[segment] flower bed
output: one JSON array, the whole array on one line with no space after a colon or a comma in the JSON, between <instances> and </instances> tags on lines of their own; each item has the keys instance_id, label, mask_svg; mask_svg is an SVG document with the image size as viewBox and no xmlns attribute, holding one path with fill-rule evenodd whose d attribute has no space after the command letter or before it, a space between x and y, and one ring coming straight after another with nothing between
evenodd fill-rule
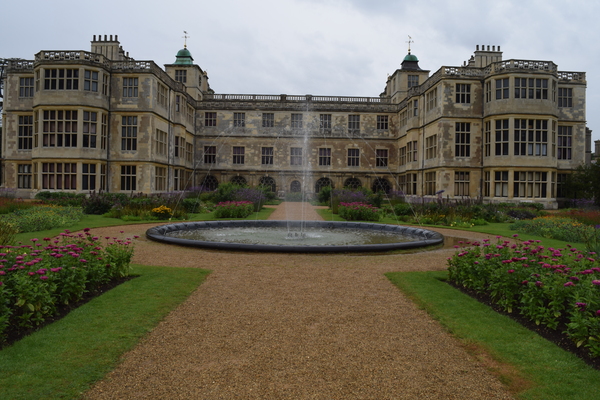
<instances>
[{"instance_id":1,"label":"flower bed","mask_svg":"<svg viewBox=\"0 0 600 400\"><path fill-rule=\"evenodd\" d=\"M131 239L122 240L115 238L105 237L106 245L101 245L102 239L93 236L87 228L83 233L75 235L66 231L57 239L44 238L42 243L39 239L32 239L32 245L12 246L0 246L0 344L4 337L4 332L9 324L24 329L39 325L46 319L55 314L58 305L72 303L80 300L85 292L93 290L113 280L129 275L130 261L133 254Z\"/></svg>"},{"instance_id":2,"label":"flower bed","mask_svg":"<svg viewBox=\"0 0 600 400\"><path fill-rule=\"evenodd\" d=\"M77 207L43 206L36 206L31 208L15 210L13 213L7 214L0 217L0 223L10 223L17 227L20 233L40 231L50 229L71 225L81 220L83 216L83 212L81 208Z\"/></svg>"},{"instance_id":3,"label":"flower bed","mask_svg":"<svg viewBox=\"0 0 600 400\"><path fill-rule=\"evenodd\" d=\"M215 208L214 214L216 218L245 218L252 214L254 207L253 203L249 201L227 201L225 202L221 202L216 205Z\"/></svg>"},{"instance_id":4,"label":"flower bed","mask_svg":"<svg viewBox=\"0 0 600 400\"><path fill-rule=\"evenodd\" d=\"M565 249L546 248L537 241L526 241L519 244L512 244L508 241L499 240L494 246L487 241L472 243L472 247L462 248L448 261L449 279L455 284L481 294L489 295L493 302L509 313L518 312L536 324L546 326L551 329L561 329L578 347L582 346L587 349L591 357L600 357L600 268L594 253L585 253L570 246Z\"/></svg>"},{"instance_id":5,"label":"flower bed","mask_svg":"<svg viewBox=\"0 0 600 400\"><path fill-rule=\"evenodd\" d=\"M355 202L349 203L341 202L339 208L339 216L349 221L377 221L381 218L381 214L378 208L366 203L359 202Z\"/></svg>"}]
</instances>

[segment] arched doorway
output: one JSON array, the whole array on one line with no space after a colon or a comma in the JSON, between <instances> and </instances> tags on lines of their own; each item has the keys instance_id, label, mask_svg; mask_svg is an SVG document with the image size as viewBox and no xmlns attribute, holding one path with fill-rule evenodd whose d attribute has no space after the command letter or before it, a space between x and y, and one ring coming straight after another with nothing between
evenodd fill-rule
<instances>
[{"instance_id":1,"label":"arched doorway","mask_svg":"<svg viewBox=\"0 0 600 400\"><path fill-rule=\"evenodd\" d=\"M290 187L290 192L295 193L301 192L302 188L302 187L301 183L297 180L295 180L291 182Z\"/></svg>"},{"instance_id":2,"label":"arched doorway","mask_svg":"<svg viewBox=\"0 0 600 400\"><path fill-rule=\"evenodd\" d=\"M259 185L262 186L268 187L271 192L276 193L276 185L275 181L272 177L264 176L265 177L261 177L259 181Z\"/></svg>"},{"instance_id":3,"label":"arched doorway","mask_svg":"<svg viewBox=\"0 0 600 400\"><path fill-rule=\"evenodd\" d=\"M315 184L315 192L318 194L321 190L324 187L328 186L332 188L333 190L333 185L332 181L328 178L320 178Z\"/></svg>"},{"instance_id":4,"label":"arched doorway","mask_svg":"<svg viewBox=\"0 0 600 400\"><path fill-rule=\"evenodd\" d=\"M355 190L361 187L362 187L362 185L361 181L357 178L348 178L344 183L344 187L350 189Z\"/></svg>"},{"instance_id":5,"label":"arched doorway","mask_svg":"<svg viewBox=\"0 0 600 400\"><path fill-rule=\"evenodd\" d=\"M202 182L201 187L201 191L212 191L216 190L219 184L217 179L213 176L211 175L207 175Z\"/></svg>"},{"instance_id":6,"label":"arched doorway","mask_svg":"<svg viewBox=\"0 0 600 400\"><path fill-rule=\"evenodd\" d=\"M382 192L389 194L391 190L391 185L387 179L383 178L376 178L373 183L372 188L373 193Z\"/></svg>"},{"instance_id":7,"label":"arched doorway","mask_svg":"<svg viewBox=\"0 0 600 400\"><path fill-rule=\"evenodd\" d=\"M247 181L244 177L240 176L235 176L229 181L232 183L236 185L243 186L247 186Z\"/></svg>"}]
</instances>

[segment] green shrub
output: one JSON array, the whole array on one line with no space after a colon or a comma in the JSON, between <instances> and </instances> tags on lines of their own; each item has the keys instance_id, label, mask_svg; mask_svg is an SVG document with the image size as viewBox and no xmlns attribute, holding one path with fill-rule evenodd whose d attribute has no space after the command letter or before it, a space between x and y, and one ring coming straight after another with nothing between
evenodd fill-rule
<instances>
[{"instance_id":1,"label":"green shrub","mask_svg":"<svg viewBox=\"0 0 600 400\"><path fill-rule=\"evenodd\" d=\"M369 204L356 202L354 203L340 203L339 210L339 216L349 221L379 221L381 217L381 212L380 214L379 209Z\"/></svg>"},{"instance_id":2,"label":"green shrub","mask_svg":"<svg viewBox=\"0 0 600 400\"><path fill-rule=\"evenodd\" d=\"M330 202L331 198L332 190L331 186L323 186L319 192L318 195L317 199L319 203L328 205Z\"/></svg>"},{"instance_id":3,"label":"green shrub","mask_svg":"<svg viewBox=\"0 0 600 400\"><path fill-rule=\"evenodd\" d=\"M213 199L215 203L235 201L235 193L240 189L246 187L240 185L228 182L229 183L224 183L219 185L217 189Z\"/></svg>"},{"instance_id":4,"label":"green shrub","mask_svg":"<svg viewBox=\"0 0 600 400\"><path fill-rule=\"evenodd\" d=\"M248 201L233 201L229 202L223 202L219 203L215 206L215 210L214 214L216 218L245 218L252 214L254 209L253 203Z\"/></svg>"},{"instance_id":5,"label":"green shrub","mask_svg":"<svg viewBox=\"0 0 600 400\"><path fill-rule=\"evenodd\" d=\"M0 221L0 246L12 245L14 242L16 234L19 233L18 227L13 223L2 221Z\"/></svg>"},{"instance_id":6,"label":"green shrub","mask_svg":"<svg viewBox=\"0 0 600 400\"><path fill-rule=\"evenodd\" d=\"M68 226L77 223L83 216L83 212L81 208L77 207L45 206L37 206L32 208L19 210L7 215L0 217L0 222L13 224L21 233L28 232L32 232Z\"/></svg>"},{"instance_id":7,"label":"green shrub","mask_svg":"<svg viewBox=\"0 0 600 400\"><path fill-rule=\"evenodd\" d=\"M393 209L393 213L397 216L401 216L410 215L413 213L413 209L410 203L398 203L394 205Z\"/></svg>"},{"instance_id":8,"label":"green shrub","mask_svg":"<svg viewBox=\"0 0 600 400\"><path fill-rule=\"evenodd\" d=\"M118 204L127 204L130 198L125 194L121 193L91 192L87 198L82 201L82 206L85 214L102 215L106 213L114 206Z\"/></svg>"},{"instance_id":9,"label":"green shrub","mask_svg":"<svg viewBox=\"0 0 600 400\"><path fill-rule=\"evenodd\" d=\"M41 200L46 204L50 204L65 207L82 207L86 196L85 194L68 192L55 192L43 191L36 194L35 198Z\"/></svg>"},{"instance_id":10,"label":"green shrub","mask_svg":"<svg viewBox=\"0 0 600 400\"><path fill-rule=\"evenodd\" d=\"M304 196L302 192L287 192L285 195L285 201L292 202L300 202L304 201Z\"/></svg>"}]
</instances>

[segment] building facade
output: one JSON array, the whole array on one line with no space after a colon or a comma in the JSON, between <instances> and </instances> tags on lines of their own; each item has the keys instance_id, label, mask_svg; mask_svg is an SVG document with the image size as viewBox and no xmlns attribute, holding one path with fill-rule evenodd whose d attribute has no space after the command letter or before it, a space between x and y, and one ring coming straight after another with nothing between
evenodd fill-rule
<instances>
[{"instance_id":1,"label":"building facade","mask_svg":"<svg viewBox=\"0 0 600 400\"><path fill-rule=\"evenodd\" d=\"M176 61L162 69L152 61L135 61L122 49L116 35L92 40L91 51L40 51L32 61L9 60L4 83L3 133L1 141L2 186L16 188L20 197L30 197L39 191L93 191L161 193L201 186L210 190L225 182L268 186L280 195L303 190L313 194L326 184L336 188L366 186L374 190L399 191L418 197L480 198L489 202L523 201L540 202L553 209L562 195L562 184L573 169L589 160L592 142L586 128L585 105L586 81L584 72L561 72L552 61L503 60L499 46L478 47L470 60L459 67L442 67L432 75L419 67L417 57L409 53L398 70L388 77L384 92L377 97L217 94L209 87L207 74L196 64L186 47L177 53Z\"/></svg>"}]
</instances>

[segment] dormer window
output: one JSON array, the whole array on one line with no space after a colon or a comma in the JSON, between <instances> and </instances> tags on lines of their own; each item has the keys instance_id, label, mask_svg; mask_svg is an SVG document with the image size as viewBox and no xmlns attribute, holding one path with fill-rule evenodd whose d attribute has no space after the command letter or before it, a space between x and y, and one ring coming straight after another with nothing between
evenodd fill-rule
<instances>
[{"instance_id":1,"label":"dormer window","mask_svg":"<svg viewBox=\"0 0 600 400\"><path fill-rule=\"evenodd\" d=\"M420 85L419 84L419 76L417 75L409 75L407 76L408 80L408 88L409 88Z\"/></svg>"},{"instance_id":2,"label":"dormer window","mask_svg":"<svg viewBox=\"0 0 600 400\"><path fill-rule=\"evenodd\" d=\"M175 80L184 84L187 82L187 71L185 70L175 70Z\"/></svg>"}]
</instances>

